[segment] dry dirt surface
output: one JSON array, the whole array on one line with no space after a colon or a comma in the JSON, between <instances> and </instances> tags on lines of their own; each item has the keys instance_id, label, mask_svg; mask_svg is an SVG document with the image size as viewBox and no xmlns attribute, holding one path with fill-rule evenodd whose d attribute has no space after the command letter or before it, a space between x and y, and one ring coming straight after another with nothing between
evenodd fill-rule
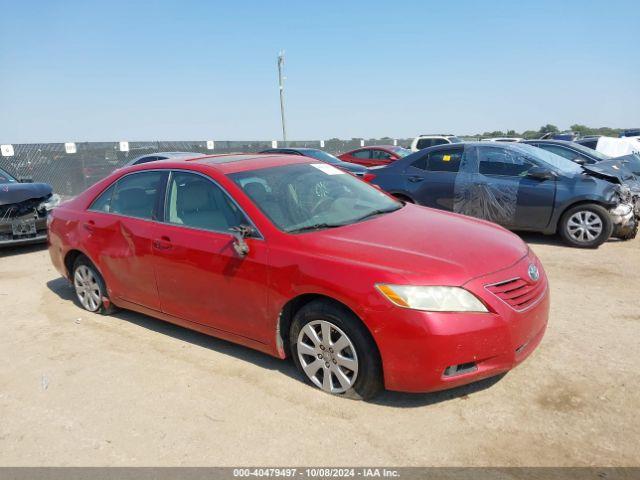
<instances>
[{"instance_id":1,"label":"dry dirt surface","mask_svg":"<svg viewBox=\"0 0 640 480\"><path fill-rule=\"evenodd\" d=\"M594 251L569 248L544 236L525 236L543 262L551 282L552 308L548 331L537 351L507 376L446 392L431 394L385 393L371 403L334 398L304 384L290 363L135 313L121 312L113 316L94 315L80 309L69 286L51 266L45 247L30 247L0 251L0 465L25 466L41 465L124 466L186 465L333 466L383 465L394 466L558 466L638 466L640 462L640 239L628 242L611 241Z\"/></svg>"}]
</instances>

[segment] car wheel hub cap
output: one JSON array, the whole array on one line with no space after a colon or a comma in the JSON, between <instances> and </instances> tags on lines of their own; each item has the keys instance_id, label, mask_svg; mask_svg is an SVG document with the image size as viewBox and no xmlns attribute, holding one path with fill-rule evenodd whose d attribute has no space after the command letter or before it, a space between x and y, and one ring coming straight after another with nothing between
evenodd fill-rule
<instances>
[{"instance_id":1,"label":"car wheel hub cap","mask_svg":"<svg viewBox=\"0 0 640 480\"><path fill-rule=\"evenodd\" d=\"M596 239L603 232L603 226L601 218L596 214L590 211L578 211L570 217L567 225L568 233L576 240L580 242L587 242Z\"/></svg>"},{"instance_id":2,"label":"car wheel hub cap","mask_svg":"<svg viewBox=\"0 0 640 480\"><path fill-rule=\"evenodd\" d=\"M77 297L84 308L90 311L96 311L99 307L101 303L101 294L100 287L94 274L87 266L82 265L76 269L74 276L74 285Z\"/></svg>"},{"instance_id":3,"label":"car wheel hub cap","mask_svg":"<svg viewBox=\"0 0 640 480\"><path fill-rule=\"evenodd\" d=\"M345 333L335 325L325 320L316 320L305 325L298 335L297 344L298 357L303 370L309 379L317 386L327 392L336 394L345 392L351 388L356 380L358 372L358 359L354 345Z\"/></svg>"}]
</instances>

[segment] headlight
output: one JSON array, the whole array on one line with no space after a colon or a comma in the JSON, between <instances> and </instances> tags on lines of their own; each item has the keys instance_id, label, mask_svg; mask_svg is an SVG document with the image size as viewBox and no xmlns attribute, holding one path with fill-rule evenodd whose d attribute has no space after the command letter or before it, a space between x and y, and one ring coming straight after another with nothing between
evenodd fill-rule
<instances>
[{"instance_id":1,"label":"headlight","mask_svg":"<svg viewBox=\"0 0 640 480\"><path fill-rule=\"evenodd\" d=\"M384 284L376 284L376 288L388 299L396 305L401 307L419 310L439 312L489 312L484 304L474 295L468 291L459 287L437 286L408 286Z\"/></svg>"},{"instance_id":2,"label":"headlight","mask_svg":"<svg viewBox=\"0 0 640 480\"><path fill-rule=\"evenodd\" d=\"M46 211L50 211L54 208L60 204L61 199L59 195L54 193L49 199L44 202L43 202L38 206L38 210L46 209Z\"/></svg>"}]
</instances>

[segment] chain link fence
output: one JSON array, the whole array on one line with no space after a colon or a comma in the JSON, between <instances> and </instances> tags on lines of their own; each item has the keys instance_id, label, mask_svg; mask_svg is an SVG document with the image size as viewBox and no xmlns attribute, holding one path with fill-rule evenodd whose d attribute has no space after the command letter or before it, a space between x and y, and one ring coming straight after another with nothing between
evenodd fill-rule
<instances>
[{"instance_id":1,"label":"chain link fence","mask_svg":"<svg viewBox=\"0 0 640 480\"><path fill-rule=\"evenodd\" d=\"M76 195L103 178L132 159L142 155L159 152L191 152L207 154L258 152L273 147L272 141L216 141L212 143L207 141L152 141L148 142L86 142L70 144L58 143L24 144L3 145L0 157L0 167L17 178L49 183L53 186L54 192L66 197ZM334 154L338 154L358 148L362 145L385 145L394 144L394 140L390 138L380 139L355 139L347 140L333 139L322 141L289 141L286 146L293 148L318 148ZM412 139L397 139L397 145L408 146ZM277 147L284 148L283 142L277 142Z\"/></svg>"}]
</instances>

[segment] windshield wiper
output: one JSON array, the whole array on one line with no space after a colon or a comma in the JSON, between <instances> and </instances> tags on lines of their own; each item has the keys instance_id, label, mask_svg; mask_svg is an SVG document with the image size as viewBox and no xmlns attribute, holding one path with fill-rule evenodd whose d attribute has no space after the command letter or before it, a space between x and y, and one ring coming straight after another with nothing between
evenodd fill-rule
<instances>
[{"instance_id":1,"label":"windshield wiper","mask_svg":"<svg viewBox=\"0 0 640 480\"><path fill-rule=\"evenodd\" d=\"M403 207L396 207L398 208L386 209L380 209L374 210L361 217L357 218L353 220L353 223L359 222L364 220L375 216L393 212L398 210Z\"/></svg>"},{"instance_id":2,"label":"windshield wiper","mask_svg":"<svg viewBox=\"0 0 640 480\"><path fill-rule=\"evenodd\" d=\"M313 224L286 231L289 233L298 233L306 231L323 229L334 228L340 227L346 225L343 223L336 224L322 223Z\"/></svg>"}]
</instances>

